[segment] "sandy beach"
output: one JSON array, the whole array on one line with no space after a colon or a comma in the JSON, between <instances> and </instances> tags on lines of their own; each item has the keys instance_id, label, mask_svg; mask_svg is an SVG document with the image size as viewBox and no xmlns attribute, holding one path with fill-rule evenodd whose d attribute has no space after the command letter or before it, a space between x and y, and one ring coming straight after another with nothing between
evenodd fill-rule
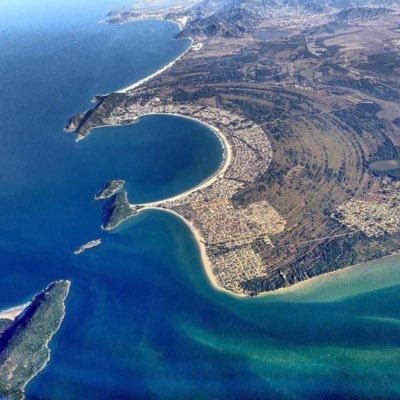
<instances>
[{"instance_id":1,"label":"sandy beach","mask_svg":"<svg viewBox=\"0 0 400 400\"><path fill-rule=\"evenodd\" d=\"M184 222L186 226L190 229L194 237L200 253L202 263L207 277L213 288L219 291L232 297L243 299L250 297L242 294L235 293L224 288L220 286L213 272L211 264L207 254L205 244L205 240L197 229L187 220L177 213L171 210L163 209L156 207L147 207L140 210L139 213L144 212L148 210L155 210L170 213Z\"/></svg>"},{"instance_id":2,"label":"sandy beach","mask_svg":"<svg viewBox=\"0 0 400 400\"><path fill-rule=\"evenodd\" d=\"M165 211L170 213L181 219L190 229L197 242L206 274L212 286L218 290L235 297L243 298L248 296L237 294L227 290L220 286L213 272L211 264L207 254L204 239L197 229L188 221L185 218L173 211L160 208L162 204L173 201L178 201L185 198L193 193L206 188L222 177L233 161L233 157L232 148L228 140L222 132L217 128L202 120L189 116L180 114L155 112L141 115L130 123L135 123L142 117L152 115L170 115L190 119L203 124L213 131L219 139L224 150L224 154L223 161L217 171L211 176L196 186L175 196L147 203L139 204L131 204L131 207L143 207L139 212L153 209ZM190 44L188 48L174 60L169 63L152 74L133 84L115 92L118 93L126 93L143 85L171 68L191 50L197 50L202 48L201 42L195 45L192 39L190 39ZM265 297L273 294L294 291L315 284L318 280L338 276L344 273L349 267L300 282L287 288L282 288L272 292L260 295L259 297ZM118 226L128 219L132 218L134 214L120 222ZM182 31L182 26L176 21L171 21L178 25ZM76 141L82 140L84 137L78 136ZM351 266L352 268L359 267L364 264ZM130 125L128 124L119 124L122 125Z\"/></svg>"},{"instance_id":3,"label":"sandy beach","mask_svg":"<svg viewBox=\"0 0 400 400\"><path fill-rule=\"evenodd\" d=\"M299 282L295 284L288 287L281 288L277 290L260 294L257 298L264 298L270 296L281 294L288 294L297 292L303 290L305 290L317 284L321 284L328 283L331 281L340 279L346 277L351 269L352 272L359 272L363 271L367 267L378 265L381 261L397 257L400 257L400 253L396 252L396 253L382 257L377 259L351 265L338 270L333 271L322 274Z\"/></svg>"},{"instance_id":4,"label":"sandy beach","mask_svg":"<svg viewBox=\"0 0 400 400\"><path fill-rule=\"evenodd\" d=\"M26 304L12 308L2 311L0 311L0 319L7 319L13 321L21 314L30 303L26 303Z\"/></svg>"},{"instance_id":5,"label":"sandy beach","mask_svg":"<svg viewBox=\"0 0 400 400\"><path fill-rule=\"evenodd\" d=\"M190 44L188 48L180 55L177 58L158 70L154 73L133 84L129 86L116 91L115 93L125 93L129 92L129 91L137 88L145 83L149 82L151 80L164 72L169 69L174 65L188 53L191 49L193 45L193 41L194 40L190 39Z\"/></svg>"},{"instance_id":6,"label":"sandy beach","mask_svg":"<svg viewBox=\"0 0 400 400\"><path fill-rule=\"evenodd\" d=\"M242 298L247 296L244 295L236 294L221 287L214 275L210 261L207 255L204 239L197 229L188 221L176 212L169 210L158 208L161 204L172 201L176 201L186 197L195 192L206 188L223 176L226 171L233 161L231 145L223 133L217 128L208 124L208 123L192 117L179 114L167 113L151 113L140 116L151 115L170 115L193 120L206 126L214 132L219 139L224 150L223 162L221 164L220 168L211 176L200 184L178 195L168 198L148 203L131 205L131 207L143 207L138 213L151 209L155 210L168 212L174 215L184 222L190 229L197 243L206 274L210 282L215 289L235 297ZM133 215L127 219L134 217Z\"/></svg>"},{"instance_id":7,"label":"sandy beach","mask_svg":"<svg viewBox=\"0 0 400 400\"><path fill-rule=\"evenodd\" d=\"M233 157L232 148L228 140L222 132L217 128L204 121L190 116L173 113L155 113L142 114L130 123L136 123L141 117L155 115L170 115L182 118L186 118L205 125L215 133L219 139L224 150L223 161L217 171L211 176L198 185L190 189L175 196L147 203L139 204L130 204L134 208L138 206L143 207L138 213L148 210L156 210L168 212L174 215L184 222L190 229L197 243L206 274L212 286L217 290L237 298L248 298L248 296L234 293L220 286L213 272L211 264L206 251L205 240L197 229L188 221L184 217L173 211L158 207L167 202L180 200L195 192L206 188L222 177L233 161ZM190 39L190 45L185 51L172 61L152 74L122 89L115 92L118 93L126 93L143 85L171 68L191 50L200 50L202 46L201 43L194 45L193 39ZM282 288L275 291L260 295L259 297L267 297L272 294L285 293L303 288L314 283L321 278L320 276L295 284L288 288ZM337 276L345 271L341 270L322 275L322 278ZM136 215L132 215L120 222L114 229L121 225L121 224ZM76 139L77 143L88 135L82 136L78 135ZM176 21L170 20L179 26L180 30L184 27ZM122 126L130 124L113 124L116 126L120 125Z\"/></svg>"},{"instance_id":8,"label":"sandy beach","mask_svg":"<svg viewBox=\"0 0 400 400\"><path fill-rule=\"evenodd\" d=\"M195 192L205 188L209 186L221 177L226 171L233 161L232 148L229 142L223 133L216 127L212 126L205 122L200 120L193 117L187 116L181 114L167 113L151 113L140 116L142 117L152 115L170 115L182 118L190 119L196 122L204 125L214 132L220 141L224 151L223 160L220 166L216 172L208 178L198 185L178 195L171 197L152 202L140 204L136 204L136 206L141 206L147 208L156 206L167 202L180 200Z\"/></svg>"}]
</instances>

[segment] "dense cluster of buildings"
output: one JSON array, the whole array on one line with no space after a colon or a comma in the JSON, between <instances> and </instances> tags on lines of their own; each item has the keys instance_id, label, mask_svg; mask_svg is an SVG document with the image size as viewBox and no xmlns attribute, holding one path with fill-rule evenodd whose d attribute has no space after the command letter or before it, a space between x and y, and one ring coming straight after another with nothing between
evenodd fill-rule
<instances>
[{"instance_id":1,"label":"dense cluster of buildings","mask_svg":"<svg viewBox=\"0 0 400 400\"><path fill-rule=\"evenodd\" d=\"M148 207L159 207L175 211L189 221L202 238L213 273L220 286L237 293L243 293L242 282L267 275L262 259L253 249L254 242L261 240L267 245L272 245L270 236L282 232L286 222L266 200L239 207L232 202L233 196L241 190L246 183L253 182L266 171L271 161L272 149L266 134L260 126L242 117L221 109L184 104L162 103L160 99L155 98L145 102L138 101L123 110L115 109L108 123L113 124L122 124L136 119L145 114L168 113L194 118L207 124L213 128L224 143L225 151L225 160L219 171L206 182L198 187L175 198L160 202L144 205L144 209Z\"/></svg>"},{"instance_id":2,"label":"dense cluster of buildings","mask_svg":"<svg viewBox=\"0 0 400 400\"><path fill-rule=\"evenodd\" d=\"M354 199L347 202L338 207L339 219L342 223L355 230L361 231L369 237L379 237L388 234L400 233L400 190L391 184L391 188L386 188L385 194L380 194L370 195L369 198L361 199Z\"/></svg>"}]
</instances>

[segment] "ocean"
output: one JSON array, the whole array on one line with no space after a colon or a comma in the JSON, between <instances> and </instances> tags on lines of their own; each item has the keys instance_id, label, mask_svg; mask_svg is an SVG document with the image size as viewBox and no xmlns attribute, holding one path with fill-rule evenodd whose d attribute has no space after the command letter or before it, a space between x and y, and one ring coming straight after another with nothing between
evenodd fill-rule
<instances>
[{"instance_id":1,"label":"ocean","mask_svg":"<svg viewBox=\"0 0 400 400\"><path fill-rule=\"evenodd\" d=\"M125 179L130 202L138 203L162 199L182 192L198 184L214 173L222 162L222 149L219 140L206 126L191 120L170 116L148 116L129 126L96 129L83 141L75 143L72 135L62 132L69 117L89 107L93 96L122 88L151 74L181 54L189 46L189 41L173 39L179 28L172 23L149 21L114 27L96 22L121 1L12 1L5 0L0 15L0 118L1 122L0 171L0 309L22 304L55 279L70 279L72 283L65 321L51 343L51 360L45 369L27 386L27 398L32 400L211 399L394 399L400 398L400 257L389 258L313 280L292 289L255 298L240 299L214 289L207 279L195 240L186 225L173 215L160 211L147 211L128 221L111 233L100 231L102 203L94 201L94 195L109 179ZM91 239L103 239L102 245L79 256L72 255L75 249Z\"/></svg>"}]
</instances>

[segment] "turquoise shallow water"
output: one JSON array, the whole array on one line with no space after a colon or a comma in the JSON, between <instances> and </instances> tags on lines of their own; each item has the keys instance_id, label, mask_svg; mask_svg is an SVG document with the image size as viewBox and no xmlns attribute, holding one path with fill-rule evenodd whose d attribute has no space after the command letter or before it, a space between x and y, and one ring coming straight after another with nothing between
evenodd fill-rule
<instances>
[{"instance_id":1,"label":"turquoise shallow water","mask_svg":"<svg viewBox=\"0 0 400 400\"><path fill-rule=\"evenodd\" d=\"M206 127L189 120L165 116L150 116L135 125L100 129L78 144L61 131L68 117L88 106L92 96L124 86L153 72L184 50L188 42L173 40L177 28L172 24L145 22L113 27L94 24L113 2L86 2L80 14L73 3L49 6L42 1L33 8L16 22L15 15L22 15L17 2L12 3L1 16L0 56L1 118L0 177L2 190L0 194L0 308L21 303L54 279L67 278L73 282L64 323L51 344L52 358L46 369L28 387L28 398L34 400L111 399L396 399L400 397L399 355L400 329L400 260L395 257L320 279L291 291L253 299L238 299L215 290L206 278L196 244L188 228L174 216L158 211L148 211L129 221L111 234L100 232L101 205L93 200L93 195L102 183L111 178L126 178L130 199L138 202L158 199L178 193L195 185L214 172L221 161L222 153L219 141ZM103 245L78 257L71 255L74 248L98 236L104 239Z\"/></svg>"}]
</instances>

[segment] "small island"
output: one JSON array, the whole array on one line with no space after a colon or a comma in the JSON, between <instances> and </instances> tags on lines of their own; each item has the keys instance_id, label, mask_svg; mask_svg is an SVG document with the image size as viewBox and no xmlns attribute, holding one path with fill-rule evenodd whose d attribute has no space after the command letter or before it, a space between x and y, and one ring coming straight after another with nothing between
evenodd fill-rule
<instances>
[{"instance_id":1,"label":"small island","mask_svg":"<svg viewBox=\"0 0 400 400\"><path fill-rule=\"evenodd\" d=\"M93 240L81 246L81 247L74 251L74 255L78 255L88 250L98 246L102 243L102 240L100 239L96 239L98 240Z\"/></svg>"},{"instance_id":2,"label":"small island","mask_svg":"<svg viewBox=\"0 0 400 400\"><path fill-rule=\"evenodd\" d=\"M127 193L125 190L124 192L120 192L114 195L111 199L105 206L103 214L103 222L102 229L107 231L111 231L124 221L132 216L137 214L138 208L129 204Z\"/></svg>"},{"instance_id":3,"label":"small island","mask_svg":"<svg viewBox=\"0 0 400 400\"><path fill-rule=\"evenodd\" d=\"M126 182L127 181L121 180L113 180L103 185L103 187L95 196L95 200L104 200L110 198L121 190L122 190Z\"/></svg>"},{"instance_id":4,"label":"small island","mask_svg":"<svg viewBox=\"0 0 400 400\"><path fill-rule=\"evenodd\" d=\"M61 280L52 283L44 290L35 296L28 305L21 306L0 314L0 322L4 322L0 326L0 398L6 398L12 400L22 400L26 397L24 393L26 385L48 364L50 356L49 342L60 326L65 315L65 301L68 295L70 287L70 281Z\"/></svg>"}]
</instances>

